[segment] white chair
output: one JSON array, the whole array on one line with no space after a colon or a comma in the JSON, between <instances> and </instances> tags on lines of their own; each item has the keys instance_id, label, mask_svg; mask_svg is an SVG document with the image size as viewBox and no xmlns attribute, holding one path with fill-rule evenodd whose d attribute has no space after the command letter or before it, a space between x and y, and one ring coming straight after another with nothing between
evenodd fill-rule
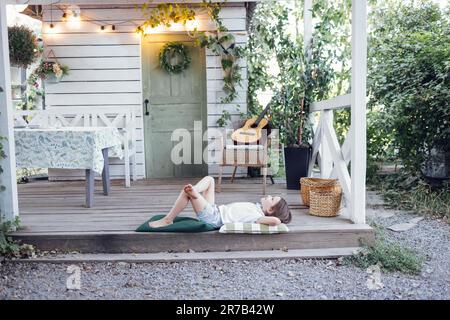
<instances>
[{"instance_id":1,"label":"white chair","mask_svg":"<svg viewBox=\"0 0 450 320\"><path fill-rule=\"evenodd\" d=\"M91 112L92 125L93 127L102 126L113 127L118 128L122 135L122 147L124 155L124 163L125 187L129 188L131 184L130 177L131 175L133 181L137 181L136 158L136 147L135 124L135 114L133 110L121 108L121 110L116 112L112 111L109 107L108 111L102 112ZM130 175L130 163L132 168Z\"/></svg>"}]
</instances>

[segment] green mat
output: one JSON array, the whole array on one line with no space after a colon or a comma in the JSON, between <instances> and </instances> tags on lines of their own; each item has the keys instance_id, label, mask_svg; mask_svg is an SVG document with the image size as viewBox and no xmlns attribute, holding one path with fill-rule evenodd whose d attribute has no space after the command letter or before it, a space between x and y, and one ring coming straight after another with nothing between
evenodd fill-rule
<instances>
[{"instance_id":1,"label":"green mat","mask_svg":"<svg viewBox=\"0 0 450 320\"><path fill-rule=\"evenodd\" d=\"M148 223L153 221L158 220L164 217L164 215L156 215L151 218L145 222L136 229L136 232L174 232L187 233L204 232L216 230L217 229L210 225L196 219L188 217L176 217L172 225L158 228L151 228Z\"/></svg>"}]
</instances>

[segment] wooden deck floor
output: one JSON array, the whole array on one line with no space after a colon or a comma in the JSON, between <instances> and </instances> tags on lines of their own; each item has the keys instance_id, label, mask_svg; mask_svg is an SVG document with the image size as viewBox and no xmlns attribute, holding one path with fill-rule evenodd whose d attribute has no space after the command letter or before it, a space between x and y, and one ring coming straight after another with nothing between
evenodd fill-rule
<instances>
[{"instance_id":1,"label":"wooden deck floor","mask_svg":"<svg viewBox=\"0 0 450 320\"><path fill-rule=\"evenodd\" d=\"M46 249L61 246L66 250L126 252L157 252L172 248L183 250L187 248L196 248L200 250L215 250L213 242L204 237L221 236L216 245L220 245L224 237L216 232L195 235L166 233L139 234L134 232L137 226L153 215L167 213L184 184L196 181L164 180L152 180L135 181L130 189L124 188L121 181L113 182L110 195L103 197L100 183L96 184L95 200L93 208L84 208L84 181L51 182L47 181L39 181L19 185L19 212L24 229L13 235L19 239L42 246ZM307 214L307 209L302 205L298 191L286 189L284 184L268 184L268 194L283 196L291 206L293 219L290 225L290 238L299 233L334 233L331 238L322 235L321 241L329 241L343 233L350 233L364 237L370 228L363 226L356 226L348 220L341 217L329 218L314 217ZM216 202L220 204L241 201L257 201L261 198L262 187L259 179L237 179L234 184L224 181L221 193L216 193ZM228 245L229 250L248 248L243 242L248 242L248 239L233 235L237 243ZM167 240L176 237L182 237L184 244L179 245ZM282 245L285 241L288 248L293 239L284 239L276 235L280 241L277 246ZM101 243L101 248L95 249L88 244L96 239ZM190 208L182 215L195 217L195 213ZM336 243L336 247L348 242L344 236ZM108 247L108 241L118 241L114 249ZM348 246L356 246L358 239L354 238ZM143 242L151 239L152 250ZM158 245L158 239L165 241L167 245ZM329 247L335 245L322 243L319 247ZM253 242L251 249L262 249ZM125 244L132 238L133 244ZM316 241L308 237L309 241ZM196 243L189 243L192 239ZM227 242L232 238L227 237Z\"/></svg>"}]
</instances>

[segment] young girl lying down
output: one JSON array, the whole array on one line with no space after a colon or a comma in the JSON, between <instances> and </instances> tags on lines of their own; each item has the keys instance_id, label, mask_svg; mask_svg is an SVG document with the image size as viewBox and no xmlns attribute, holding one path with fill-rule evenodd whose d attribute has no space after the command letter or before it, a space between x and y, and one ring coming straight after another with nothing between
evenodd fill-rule
<instances>
[{"instance_id":1,"label":"young girl lying down","mask_svg":"<svg viewBox=\"0 0 450 320\"><path fill-rule=\"evenodd\" d=\"M243 202L237 202L219 206L215 204L215 185L214 178L207 176L193 186L189 184L184 187L174 205L170 211L164 218L149 223L149 227L156 228L166 226L172 224L175 217L185 209L190 201L197 215L198 219L216 228L220 228L223 224L228 223L240 222L245 223L258 223L273 226L283 223L289 223L292 217L287 202L282 198L278 196L274 197L268 196L261 198L261 203Z\"/></svg>"}]
</instances>

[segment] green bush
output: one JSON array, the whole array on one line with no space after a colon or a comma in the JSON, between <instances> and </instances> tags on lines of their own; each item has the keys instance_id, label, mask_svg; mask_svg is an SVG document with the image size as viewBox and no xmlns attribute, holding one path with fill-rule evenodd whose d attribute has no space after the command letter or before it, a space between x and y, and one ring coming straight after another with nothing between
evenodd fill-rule
<instances>
[{"instance_id":1,"label":"green bush","mask_svg":"<svg viewBox=\"0 0 450 320\"><path fill-rule=\"evenodd\" d=\"M346 258L346 262L356 265L358 267L366 269L371 266L379 264L384 271L393 272L397 271L408 274L420 274L423 264L424 258L415 251L401 246L386 239L380 227L374 224L374 228L376 237L374 243L363 243L362 250L353 256Z\"/></svg>"},{"instance_id":2,"label":"green bush","mask_svg":"<svg viewBox=\"0 0 450 320\"><path fill-rule=\"evenodd\" d=\"M26 68L33 63L36 59L38 55L39 49L38 51L37 39L33 31L25 26L17 26L8 27L9 51L10 61L11 65Z\"/></svg>"},{"instance_id":3,"label":"green bush","mask_svg":"<svg viewBox=\"0 0 450 320\"><path fill-rule=\"evenodd\" d=\"M393 145L398 151L398 156L409 171L419 173L425 161L430 159L432 149L450 152L450 49L448 12L444 12L430 1L416 1L412 2L386 1L384 5L376 5L371 15L371 30L369 41L369 84L372 106L380 106L380 112L384 113L385 120L378 123L378 127L388 132L392 132Z\"/></svg>"},{"instance_id":4,"label":"green bush","mask_svg":"<svg viewBox=\"0 0 450 320\"><path fill-rule=\"evenodd\" d=\"M35 256L35 247L31 245L25 244L21 244L12 240L7 234L20 228L20 221L19 217L15 217L17 218L13 221L2 222L2 219L0 219L0 256L3 256L7 258L25 258Z\"/></svg>"}]
</instances>

